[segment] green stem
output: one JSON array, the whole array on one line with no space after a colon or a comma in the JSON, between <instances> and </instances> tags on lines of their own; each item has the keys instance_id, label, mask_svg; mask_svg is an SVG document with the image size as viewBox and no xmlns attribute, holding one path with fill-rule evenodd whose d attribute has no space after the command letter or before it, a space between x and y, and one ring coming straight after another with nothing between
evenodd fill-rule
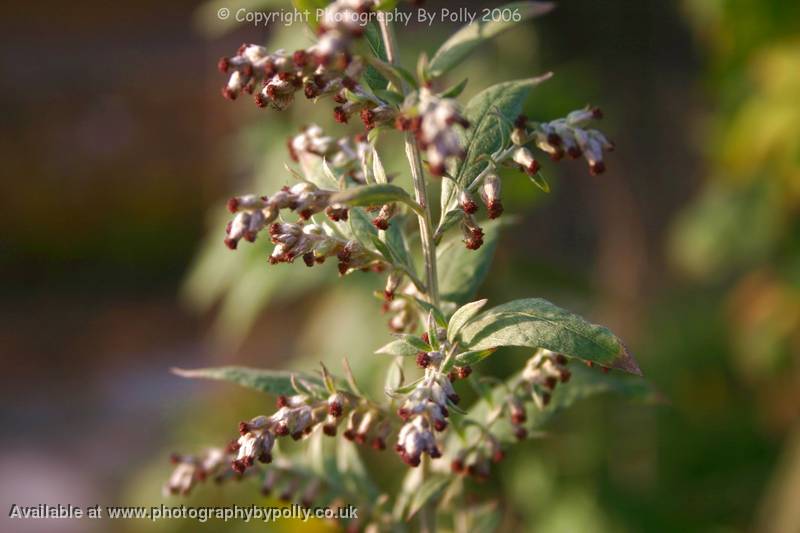
<instances>
[{"instance_id":1,"label":"green stem","mask_svg":"<svg viewBox=\"0 0 800 533\"><path fill-rule=\"evenodd\" d=\"M438 308L440 303L435 247L433 236L432 219L430 205L427 199L427 186L422 167L422 162L420 152L413 134L407 132L405 138L405 148L412 175L416 201L422 207L422 213L417 213L420 230L420 236L426 273L426 281L427 295L429 302ZM385 17L385 13L381 12L378 19L386 52L387 59L390 64L397 64L397 45L392 26Z\"/></svg>"},{"instance_id":2,"label":"green stem","mask_svg":"<svg viewBox=\"0 0 800 533\"><path fill-rule=\"evenodd\" d=\"M422 207L422 213L417 213L420 231L420 236L426 273L426 281L427 295L429 302L438 308L440 304L435 245L433 239L432 219L430 206L427 197L427 187L422 168L422 161L418 146L412 134L408 132L405 137L405 148L411 171L417 203ZM393 29L386 17L384 12L380 12L378 20L389 64L397 64L397 45ZM419 512L420 529L421 533L434 533L436 529L436 509L428 502L422 506ZM429 461L428 457L423 457L420 475L420 487L427 476L429 469ZM404 95L407 91L407 87L401 87Z\"/></svg>"}]
</instances>

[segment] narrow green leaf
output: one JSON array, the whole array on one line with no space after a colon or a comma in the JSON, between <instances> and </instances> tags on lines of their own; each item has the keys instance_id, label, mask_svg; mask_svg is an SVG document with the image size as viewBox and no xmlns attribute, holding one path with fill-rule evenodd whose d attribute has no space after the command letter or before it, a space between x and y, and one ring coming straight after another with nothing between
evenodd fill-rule
<instances>
[{"instance_id":1,"label":"narrow green leaf","mask_svg":"<svg viewBox=\"0 0 800 533\"><path fill-rule=\"evenodd\" d=\"M377 251L374 240L378 238L378 231L372 223L370 217L363 208L350 208L348 218L349 225L353 235L358 242L367 249L373 251Z\"/></svg>"},{"instance_id":2,"label":"narrow green leaf","mask_svg":"<svg viewBox=\"0 0 800 533\"><path fill-rule=\"evenodd\" d=\"M468 78L466 78L456 85L448 89L440 95L443 98L451 98L453 99L458 97L462 93L466 86L468 82Z\"/></svg>"},{"instance_id":3,"label":"narrow green leaf","mask_svg":"<svg viewBox=\"0 0 800 533\"><path fill-rule=\"evenodd\" d=\"M453 342L463 326L476 315L478 314L488 301L487 299L480 300L468 303L462 306L456 310L450 319L447 329L447 336L449 341Z\"/></svg>"},{"instance_id":4,"label":"narrow green leaf","mask_svg":"<svg viewBox=\"0 0 800 533\"><path fill-rule=\"evenodd\" d=\"M550 188L549 184L542 175L541 173L537 173L531 177L529 174L529 179L539 188L546 193L550 193Z\"/></svg>"},{"instance_id":5,"label":"narrow green leaf","mask_svg":"<svg viewBox=\"0 0 800 533\"><path fill-rule=\"evenodd\" d=\"M403 188L394 185L383 183L385 184L376 184L364 185L347 189L335 194L331 198L331 203L341 203L353 206L377 206L388 203L399 201L419 208L409 195Z\"/></svg>"},{"instance_id":6,"label":"narrow green leaf","mask_svg":"<svg viewBox=\"0 0 800 533\"><path fill-rule=\"evenodd\" d=\"M469 53L486 41L524 21L548 12L555 6L549 2L515 2L499 7L498 9L511 15L509 21L477 21L464 26L449 38L437 51L428 66L428 75L432 77L438 77L452 69L467 57Z\"/></svg>"},{"instance_id":7,"label":"narrow green leaf","mask_svg":"<svg viewBox=\"0 0 800 533\"><path fill-rule=\"evenodd\" d=\"M404 99L403 95L392 90L382 89L374 89L373 94L385 102L392 105L400 105L403 103Z\"/></svg>"},{"instance_id":8,"label":"narrow green leaf","mask_svg":"<svg viewBox=\"0 0 800 533\"><path fill-rule=\"evenodd\" d=\"M500 224L496 221L489 221L484 226L484 244L477 250L470 250L465 247L460 234L452 237L437 247L437 257L440 291L443 299L459 303L465 302L472 298L488 273L497 243Z\"/></svg>"},{"instance_id":9,"label":"narrow green leaf","mask_svg":"<svg viewBox=\"0 0 800 533\"><path fill-rule=\"evenodd\" d=\"M403 339L397 339L390 342L377 350L375 353L381 355L400 356L404 357L416 355L421 350L417 347Z\"/></svg>"},{"instance_id":10,"label":"narrow green leaf","mask_svg":"<svg viewBox=\"0 0 800 533\"><path fill-rule=\"evenodd\" d=\"M431 500L437 499L447 484L453 478L446 476L437 475L427 478L413 495L407 513L406 520L410 519L427 503Z\"/></svg>"},{"instance_id":11,"label":"narrow green leaf","mask_svg":"<svg viewBox=\"0 0 800 533\"><path fill-rule=\"evenodd\" d=\"M384 45L379 28L375 22L371 21L365 28L365 39L373 55L381 60L386 61L387 57ZM386 78L376 69L372 65L367 65L364 73L364 77L367 84L373 91L382 90L386 89L388 82Z\"/></svg>"},{"instance_id":12,"label":"narrow green leaf","mask_svg":"<svg viewBox=\"0 0 800 533\"><path fill-rule=\"evenodd\" d=\"M459 338L462 345L471 350L479 350L505 346L518 346L534 348L544 348L566 355L635 374L642 375L638 364L622 342L607 328L590 323L581 317L540 298L517 300L492 308L478 316L462 328Z\"/></svg>"},{"instance_id":13,"label":"narrow green leaf","mask_svg":"<svg viewBox=\"0 0 800 533\"><path fill-rule=\"evenodd\" d=\"M275 395L290 395L294 393L294 389L292 385L292 376L296 375L307 383L322 387L322 382L318 377L306 374L284 371L259 369L237 366L225 366L221 367L194 369L187 369L173 368L172 372L179 376L187 378L197 378L217 380L230 382L244 387Z\"/></svg>"},{"instance_id":14,"label":"narrow green leaf","mask_svg":"<svg viewBox=\"0 0 800 533\"><path fill-rule=\"evenodd\" d=\"M397 263L405 266L410 272L415 273L414 265L408 250L403 232L404 218L402 215L395 215L392 220L387 230L383 231L381 236L391 252Z\"/></svg>"}]
</instances>

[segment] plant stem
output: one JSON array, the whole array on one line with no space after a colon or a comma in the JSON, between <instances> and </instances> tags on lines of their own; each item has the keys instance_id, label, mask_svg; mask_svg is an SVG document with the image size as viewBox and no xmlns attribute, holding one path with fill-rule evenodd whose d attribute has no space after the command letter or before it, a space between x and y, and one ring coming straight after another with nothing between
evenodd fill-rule
<instances>
[{"instance_id":1,"label":"plant stem","mask_svg":"<svg viewBox=\"0 0 800 533\"><path fill-rule=\"evenodd\" d=\"M417 203L422 207L423 213L417 213L420 231L420 236L426 273L426 282L427 295L429 302L438 308L440 304L435 245L433 237L431 209L427 197L426 181L423 173L421 157L416 141L411 133L407 132L405 136L405 148L411 171ZM379 25L386 52L387 59L390 64L397 64L397 45L393 29L386 17L385 12L381 12L378 17ZM429 501L419 510L420 532L425 533L434 533L436 529L436 511ZM420 475L420 488L427 476L429 469L429 459L423 456ZM407 93L407 87L401 87L403 94Z\"/></svg>"},{"instance_id":2,"label":"plant stem","mask_svg":"<svg viewBox=\"0 0 800 533\"><path fill-rule=\"evenodd\" d=\"M427 296L430 303L439 308L440 303L435 247L433 236L431 209L427 197L427 186L422 167L421 156L414 135L407 131L405 138L405 148L411 171L415 193L416 201L423 208L423 213L418 215L421 242L426 273L426 280ZM378 18L387 58L389 64L397 64L397 45L392 26L385 17L385 13L381 12ZM406 88L402 87L403 92L406 93Z\"/></svg>"}]
</instances>

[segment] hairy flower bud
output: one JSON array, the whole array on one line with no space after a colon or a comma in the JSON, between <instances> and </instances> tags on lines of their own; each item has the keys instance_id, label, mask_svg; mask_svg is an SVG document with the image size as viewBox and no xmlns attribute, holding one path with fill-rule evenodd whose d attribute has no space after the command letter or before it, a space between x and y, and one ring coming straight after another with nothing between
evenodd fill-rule
<instances>
[{"instance_id":1,"label":"hairy flower bud","mask_svg":"<svg viewBox=\"0 0 800 533\"><path fill-rule=\"evenodd\" d=\"M494 219L500 216L504 210L500 199L501 183L499 176L493 173L489 173L485 178L480 188L480 196L487 208L489 218Z\"/></svg>"},{"instance_id":2,"label":"hairy flower bud","mask_svg":"<svg viewBox=\"0 0 800 533\"><path fill-rule=\"evenodd\" d=\"M514 151L512 158L514 162L518 164L528 175L535 175L539 170L540 166L537 160L534 158L532 153L526 147L520 147Z\"/></svg>"}]
</instances>

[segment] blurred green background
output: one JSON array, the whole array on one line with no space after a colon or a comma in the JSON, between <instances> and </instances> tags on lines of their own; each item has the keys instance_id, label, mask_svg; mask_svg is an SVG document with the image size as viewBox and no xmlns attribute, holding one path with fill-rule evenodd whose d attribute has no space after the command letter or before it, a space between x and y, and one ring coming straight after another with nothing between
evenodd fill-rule
<instances>
[{"instance_id":1,"label":"blurred green background","mask_svg":"<svg viewBox=\"0 0 800 533\"><path fill-rule=\"evenodd\" d=\"M685 0L681 1L565 0L550 14L504 35L450 76L454 83L469 77L466 98L494 82L554 70L557 76L534 91L525 111L531 117L551 120L590 101L606 112L602 128L618 144L605 175L591 178L582 163L545 164L553 192L544 196L519 174L504 180L506 211L521 214L520 223L506 231L482 295L497 303L517 297L542 296L609 326L630 344L647 378L670 400L666 406L641 406L614 397L585 401L556 419L544 437L515 447L489 484L467 486L469 491L496 500L506 528L549 532L800 531L800 134L800 4L795 0ZM192 451L228 440L238 420L270 410L272 399L224 385L186 382L168 373L168 368L234 364L311 370L321 358L338 370L341 356L348 355L358 377L379 392L387 362L370 354L387 339L371 293L382 283L368 275L338 279L333 269L266 264L264 243L230 254L222 244L225 198L234 193L274 190L291 179L283 169L285 138L304 123L332 124L327 107L301 101L282 114L222 100L216 61L246 40L294 50L309 41L300 26L260 28L219 22L216 9L260 6L257 0L190 2L141 2L130 5L39 3L8 8L2 19L3 178L0 182L0 350L3 354L0 471L0 499L6 510L11 503L158 504L171 450ZM126 523L14 522L13 531L196 530L196 522ZM402 53L410 66L421 49L433 51L453 28L430 30L413 26L398 29ZM191 503L262 502L255 485L244 482L232 488L201 487ZM522 366L524 353L489 359L482 370L505 375ZM400 150L387 142L385 162L388 171L403 172ZM497 4L427 2L426 9ZM391 461L401 472L399 458L366 453L366 462Z\"/></svg>"}]
</instances>

